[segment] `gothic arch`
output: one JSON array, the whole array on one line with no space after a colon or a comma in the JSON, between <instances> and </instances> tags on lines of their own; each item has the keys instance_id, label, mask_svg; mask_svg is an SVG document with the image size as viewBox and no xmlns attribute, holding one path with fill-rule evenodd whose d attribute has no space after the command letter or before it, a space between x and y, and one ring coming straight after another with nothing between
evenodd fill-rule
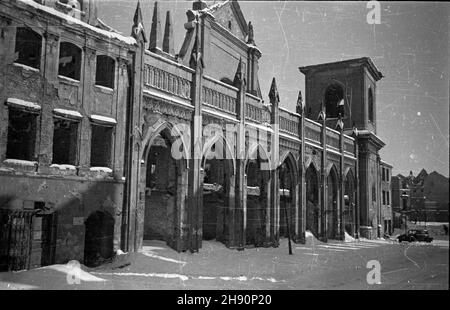
<instances>
[{"instance_id":1,"label":"gothic arch","mask_svg":"<svg viewBox=\"0 0 450 310\"><path fill-rule=\"evenodd\" d=\"M269 232L271 217L269 196L270 190L270 159L267 153L260 144L254 143L249 149L244 163L245 171L246 196L245 207L246 220L245 223L245 239L246 245L263 246ZM269 165L265 167L261 164Z\"/></svg>"},{"instance_id":2,"label":"gothic arch","mask_svg":"<svg viewBox=\"0 0 450 310\"><path fill-rule=\"evenodd\" d=\"M310 231L314 235L317 237L319 236L319 225L321 214L320 191L320 173L314 161L312 161L306 166L305 175L305 198L306 202L305 219L305 229Z\"/></svg>"},{"instance_id":3,"label":"gothic arch","mask_svg":"<svg viewBox=\"0 0 450 310\"><path fill-rule=\"evenodd\" d=\"M339 174L339 170L337 168L335 163L331 162L329 163L328 164L326 170L326 176L329 176L332 171L335 173L338 181L340 180Z\"/></svg>"},{"instance_id":4,"label":"gothic arch","mask_svg":"<svg viewBox=\"0 0 450 310\"><path fill-rule=\"evenodd\" d=\"M287 151L282 154L279 167L279 188L283 190L279 192L279 234L281 238L290 235L291 238L295 232L295 227L297 226L298 210L298 167L297 162L292 152ZM285 192L284 190L288 190L290 192ZM289 226L286 224L289 223Z\"/></svg>"},{"instance_id":5,"label":"gothic arch","mask_svg":"<svg viewBox=\"0 0 450 310\"><path fill-rule=\"evenodd\" d=\"M248 164L251 159L256 159L259 157L257 152L262 152L259 154L263 154L265 155L259 158L264 161L266 161L267 159L268 167L272 167L270 158L270 154L266 151L262 145L257 143L254 143L254 144L250 146L246 155L244 167L246 167L245 169L246 173L247 171Z\"/></svg>"},{"instance_id":6,"label":"gothic arch","mask_svg":"<svg viewBox=\"0 0 450 310\"><path fill-rule=\"evenodd\" d=\"M138 210L142 217L143 221L139 223L138 231L142 231L142 241L147 240L159 240L164 241L171 247L180 251L179 237L182 223L182 211L184 207L187 194L186 189L187 179L188 157L186 144L184 143L183 136L179 129L168 121L159 121L148 129L142 142L143 147L140 151L140 160L138 164L139 195ZM172 146L175 142L180 147L181 155L177 158L172 155Z\"/></svg>"},{"instance_id":7,"label":"gothic arch","mask_svg":"<svg viewBox=\"0 0 450 310\"><path fill-rule=\"evenodd\" d=\"M154 140L159 134L165 130L169 131L173 143L175 139L180 139L182 146L183 158L187 169L188 167L188 160L189 156L186 145L187 145L184 140L182 133L178 128L171 123L166 121L159 121L151 127L148 130L141 144L145 147L141 149L139 157L144 160L148 157L148 153L152 144L153 144Z\"/></svg>"},{"instance_id":8,"label":"gothic arch","mask_svg":"<svg viewBox=\"0 0 450 310\"><path fill-rule=\"evenodd\" d=\"M342 224L346 232L354 237L356 230L356 215L357 217L356 210L356 181L353 170L349 167L346 171L344 181L344 205L342 209L343 215L343 222Z\"/></svg>"},{"instance_id":9,"label":"gothic arch","mask_svg":"<svg viewBox=\"0 0 450 310\"><path fill-rule=\"evenodd\" d=\"M234 153L230 147L231 144L229 142L226 138L227 137L219 136L213 136L206 140L203 147L202 156L202 163L201 167L204 168L207 159L206 157L210 152L213 145L218 142L221 141L224 148L225 153L226 157L222 159L226 160L229 160L231 163L231 169L234 176L235 172L235 163L236 159L235 158Z\"/></svg>"},{"instance_id":10,"label":"gothic arch","mask_svg":"<svg viewBox=\"0 0 450 310\"><path fill-rule=\"evenodd\" d=\"M353 168L351 167L346 167L343 174L343 179L345 179L349 173L352 173L353 177L354 175Z\"/></svg>"},{"instance_id":11,"label":"gothic arch","mask_svg":"<svg viewBox=\"0 0 450 310\"><path fill-rule=\"evenodd\" d=\"M214 135L206 140L203 147L203 152L201 165L202 169L202 176L201 181L203 185L202 193L202 240L208 240L215 239L226 244L230 239L230 224L232 220L230 217L230 211L234 205L235 159L226 138L219 135ZM208 154L213 154L218 151L217 146L218 141L221 145L221 157L215 156L208 158Z\"/></svg>"},{"instance_id":12,"label":"gothic arch","mask_svg":"<svg viewBox=\"0 0 450 310\"><path fill-rule=\"evenodd\" d=\"M290 166L291 164L292 171L294 172L294 176L295 182L298 178L298 174L299 170L297 161L294 155L291 151L285 151L280 158L280 165L281 165L285 162L287 162Z\"/></svg>"},{"instance_id":13,"label":"gothic arch","mask_svg":"<svg viewBox=\"0 0 450 310\"><path fill-rule=\"evenodd\" d=\"M307 159L305 164L304 165L305 170L306 172L308 168L312 165L313 167L317 172L320 171L319 167L315 161L314 160L312 156L306 156Z\"/></svg>"},{"instance_id":14,"label":"gothic arch","mask_svg":"<svg viewBox=\"0 0 450 310\"><path fill-rule=\"evenodd\" d=\"M328 239L334 239L339 236L338 225L338 221L340 209L339 191L340 185L340 180L338 170L334 164L332 164L327 174L326 185L326 197L327 201L326 205L327 207L325 211L326 213L326 234Z\"/></svg>"}]
</instances>

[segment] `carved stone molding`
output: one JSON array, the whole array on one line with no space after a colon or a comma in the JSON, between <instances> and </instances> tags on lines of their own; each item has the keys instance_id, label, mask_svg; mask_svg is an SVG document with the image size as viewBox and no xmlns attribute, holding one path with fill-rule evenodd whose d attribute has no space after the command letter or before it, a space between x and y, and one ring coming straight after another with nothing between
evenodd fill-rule
<instances>
[{"instance_id":1,"label":"carved stone molding","mask_svg":"<svg viewBox=\"0 0 450 310\"><path fill-rule=\"evenodd\" d=\"M173 104L172 103L164 102L144 96L144 111L149 112L158 112L167 115L174 116L181 119L188 120L192 120L192 111Z\"/></svg>"}]
</instances>

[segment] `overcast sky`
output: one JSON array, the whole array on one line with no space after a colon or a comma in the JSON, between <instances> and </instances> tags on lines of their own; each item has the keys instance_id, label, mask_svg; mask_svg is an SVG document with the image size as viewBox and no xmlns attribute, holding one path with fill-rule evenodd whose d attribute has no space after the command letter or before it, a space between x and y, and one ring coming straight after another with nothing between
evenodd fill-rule
<instances>
[{"instance_id":1,"label":"overcast sky","mask_svg":"<svg viewBox=\"0 0 450 310\"><path fill-rule=\"evenodd\" d=\"M407 174L411 169L416 175L423 167L429 172L434 170L449 176L449 80L450 4L427 2L381 2L381 24L369 25L366 20L368 9L365 2L243 1L239 1L245 18L253 24L256 44L262 51L259 76L262 91L266 101L272 77L276 77L282 106L294 109L298 90L304 90L304 77L297 69L301 66L367 56L371 57L378 68L385 76L377 85L377 134L386 144L381 153L382 159L393 165L393 174ZM131 28L133 15L137 0L99 0L99 17L111 26L128 35ZM186 21L185 11L191 7L191 1L181 0L160 1L162 23L169 8L173 13L176 53L181 46L185 32L183 25ZM154 0L141 0L147 35L149 34ZM215 1L206 1L209 5Z\"/></svg>"}]
</instances>

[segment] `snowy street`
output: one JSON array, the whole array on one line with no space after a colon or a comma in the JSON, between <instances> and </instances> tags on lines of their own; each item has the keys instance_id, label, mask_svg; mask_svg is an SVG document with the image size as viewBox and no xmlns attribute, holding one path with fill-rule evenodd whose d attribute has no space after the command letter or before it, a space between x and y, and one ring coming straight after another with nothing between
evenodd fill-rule
<instances>
[{"instance_id":1,"label":"snowy street","mask_svg":"<svg viewBox=\"0 0 450 310\"><path fill-rule=\"evenodd\" d=\"M28 271L0 274L0 289L168 289L172 290L183 289L237 289L241 290L254 289L438 289L448 289L448 240L435 240L431 244L421 243L398 243L393 240L330 241L325 243L310 239L306 245L293 244L293 255L288 255L288 239L282 239L279 248L253 248L242 251L228 249L220 243L213 241L206 241L200 252L195 254L175 252L159 241L147 242L140 253L119 255L114 262L95 268L74 268L69 265L54 265ZM367 278L368 271L367 263L372 260L379 261L381 268L381 284L368 285Z\"/></svg>"}]
</instances>

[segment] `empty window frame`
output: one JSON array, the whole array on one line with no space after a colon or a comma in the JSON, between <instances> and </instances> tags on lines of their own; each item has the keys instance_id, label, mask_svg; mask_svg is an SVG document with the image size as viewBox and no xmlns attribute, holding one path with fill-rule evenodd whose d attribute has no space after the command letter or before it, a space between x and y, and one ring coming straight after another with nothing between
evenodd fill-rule
<instances>
[{"instance_id":1,"label":"empty window frame","mask_svg":"<svg viewBox=\"0 0 450 310\"><path fill-rule=\"evenodd\" d=\"M390 205L390 192L388 191L386 191L386 199L387 205Z\"/></svg>"},{"instance_id":2,"label":"empty window frame","mask_svg":"<svg viewBox=\"0 0 450 310\"><path fill-rule=\"evenodd\" d=\"M18 27L16 31L15 56L16 57L15 62L21 64L38 69L40 69L41 55L42 43L42 39L41 35L26 27Z\"/></svg>"},{"instance_id":3,"label":"empty window frame","mask_svg":"<svg viewBox=\"0 0 450 310\"><path fill-rule=\"evenodd\" d=\"M31 161L35 159L35 149L37 133L37 114L24 111L19 109L9 108L8 113L9 120L8 125L7 143L6 158L11 159L26 160Z\"/></svg>"},{"instance_id":4,"label":"empty window frame","mask_svg":"<svg viewBox=\"0 0 450 310\"><path fill-rule=\"evenodd\" d=\"M64 119L60 118L55 118L54 121L53 148L53 156L52 163L56 164L60 164L77 165L77 152L78 130L78 122L71 120Z\"/></svg>"},{"instance_id":5,"label":"empty window frame","mask_svg":"<svg viewBox=\"0 0 450 310\"><path fill-rule=\"evenodd\" d=\"M111 167L112 140L113 127L109 126L104 126L92 124L91 141L90 166L93 167Z\"/></svg>"},{"instance_id":6,"label":"empty window frame","mask_svg":"<svg viewBox=\"0 0 450 310\"><path fill-rule=\"evenodd\" d=\"M369 88L368 93L368 115L369 121L373 123L374 121L374 102L373 93L371 88Z\"/></svg>"},{"instance_id":7,"label":"empty window frame","mask_svg":"<svg viewBox=\"0 0 450 310\"><path fill-rule=\"evenodd\" d=\"M102 55L98 55L97 57L96 70L96 85L102 86L110 88L114 88L115 68L115 63L114 59L108 56Z\"/></svg>"},{"instance_id":8,"label":"empty window frame","mask_svg":"<svg viewBox=\"0 0 450 310\"><path fill-rule=\"evenodd\" d=\"M59 66L58 71L58 75L67 77L76 80L80 80L81 62L82 57L82 53L81 49L77 46L71 43L67 42L61 42L60 45Z\"/></svg>"}]
</instances>

